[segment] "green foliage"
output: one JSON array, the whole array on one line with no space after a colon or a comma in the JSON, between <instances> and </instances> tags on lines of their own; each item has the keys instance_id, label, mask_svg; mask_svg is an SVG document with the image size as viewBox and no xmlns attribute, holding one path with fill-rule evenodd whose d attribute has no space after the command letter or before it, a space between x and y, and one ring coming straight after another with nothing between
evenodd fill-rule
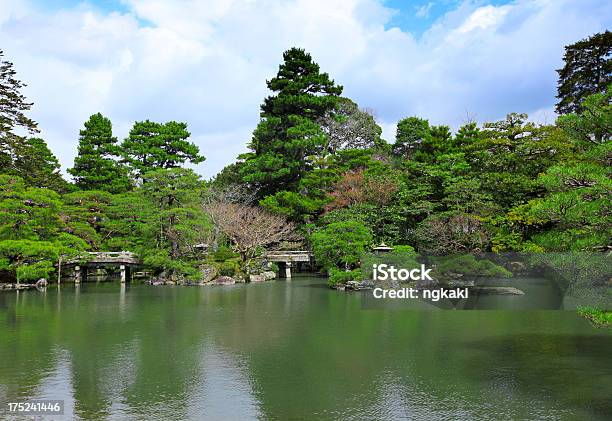
<instances>
[{"instance_id":1,"label":"green foliage","mask_svg":"<svg viewBox=\"0 0 612 421\"><path fill-rule=\"evenodd\" d=\"M88 121L84 123L85 128L80 131L78 154L74 161L74 167L67 171L74 177L77 188L84 190L101 190L113 193L122 193L132 188L131 183L127 176L127 170L113 158L119 156L120 151L117 145L117 139L112 134L112 126L111 121L100 113L91 116Z\"/></svg>"},{"instance_id":2,"label":"green foliage","mask_svg":"<svg viewBox=\"0 0 612 421\"><path fill-rule=\"evenodd\" d=\"M87 248L86 243L79 238L65 232L66 226L60 215L62 203L58 194L52 190L31 187L27 187L22 179L14 176L0 175L0 271L7 272L9 277L13 277L18 281L34 281L40 278L47 278L54 270L54 264L61 255L75 255Z\"/></svg>"},{"instance_id":3,"label":"green foliage","mask_svg":"<svg viewBox=\"0 0 612 421\"><path fill-rule=\"evenodd\" d=\"M38 132L37 124L26 115L32 105L21 92L26 85L16 78L16 73L11 62L4 60L2 50L0 50L0 173L21 177L29 187L42 187L64 192L70 188L59 172L59 163L57 159L51 152L44 141L39 138L32 138L28 139L21 134L25 132L31 135Z\"/></svg>"},{"instance_id":4,"label":"green foliage","mask_svg":"<svg viewBox=\"0 0 612 421\"><path fill-rule=\"evenodd\" d=\"M0 240L18 240L22 239L33 240L39 240L50 239L61 229L63 224L59 214L61 203L60 197L56 192L46 189L27 187L21 178L14 176L0 175Z\"/></svg>"},{"instance_id":5,"label":"green foliage","mask_svg":"<svg viewBox=\"0 0 612 421\"><path fill-rule=\"evenodd\" d=\"M608 142L612 139L612 84L607 87L605 91L600 93L594 94L585 98L580 105L580 112L576 114L571 114L563 115L558 118L557 124L569 134L572 138L587 144L592 143L598 144Z\"/></svg>"},{"instance_id":6,"label":"green foliage","mask_svg":"<svg viewBox=\"0 0 612 421\"><path fill-rule=\"evenodd\" d=\"M558 70L559 77L557 93L559 101L556 105L556 113L561 114L576 113L582 109L583 102L587 96L602 92L608 84L612 83L612 32L607 31L595 34L588 38L565 47L564 67Z\"/></svg>"},{"instance_id":7,"label":"green foliage","mask_svg":"<svg viewBox=\"0 0 612 421\"><path fill-rule=\"evenodd\" d=\"M27 185L32 187L47 188L62 193L69 191L74 187L64 180L60 172L60 165L58 160L49 149L45 141L40 138L31 138L17 144L14 151L15 155L13 163L13 170L9 172L22 178Z\"/></svg>"},{"instance_id":8,"label":"green foliage","mask_svg":"<svg viewBox=\"0 0 612 421\"><path fill-rule=\"evenodd\" d=\"M153 170L144 174L146 181L140 189L140 199L154 210L145 221L139 234L142 239L140 254L144 256L146 261L153 263L158 267L163 267L170 276L193 275L197 266L193 246L197 244L204 243L211 229L211 225L208 218L202 209L200 193L204 184L192 170L177 168ZM160 262L172 261L171 265L161 266Z\"/></svg>"},{"instance_id":9,"label":"green foliage","mask_svg":"<svg viewBox=\"0 0 612 421\"><path fill-rule=\"evenodd\" d=\"M603 310L588 306L581 306L577 308L578 314L588 319L597 327L612 327L612 311Z\"/></svg>"},{"instance_id":10,"label":"green foliage","mask_svg":"<svg viewBox=\"0 0 612 421\"><path fill-rule=\"evenodd\" d=\"M327 269L335 267L339 267L347 269L358 264L362 254L366 252L366 247L372 244L372 235L368 228L359 222L351 220L340 222L335 222L328 225L315 233L311 236L311 241L315 258L318 264Z\"/></svg>"},{"instance_id":11,"label":"green foliage","mask_svg":"<svg viewBox=\"0 0 612 421\"><path fill-rule=\"evenodd\" d=\"M241 271L240 263L240 259L233 259L231 260L227 260L222 263L219 268L219 274L223 276L227 276L232 277Z\"/></svg>"},{"instance_id":12,"label":"green foliage","mask_svg":"<svg viewBox=\"0 0 612 421\"><path fill-rule=\"evenodd\" d=\"M292 48L284 53L277 75L267 82L272 94L263 101L260 119L247 152L206 185L193 171L180 168L184 164L204 161L197 146L190 142L186 123L171 121L163 124L147 120L135 123L126 139L118 146L110 120L98 113L91 116L80 133L78 154L71 172L77 187L62 180L58 162L42 139L17 136L14 129L36 132L36 124L24 114L31 106L19 92L24 85L16 79L10 63L0 60L0 188L0 272L29 281L52 274L54 260L86 249L137 252L156 274L176 279L197 277L203 254L197 244L236 244L220 226L230 213L246 203L250 212L229 224L235 228L263 207L267 216L283 215L310 239L317 262L332 273L333 282L351 277L363 254L374 243L402 244L387 257L414 259L417 252L439 254L493 251L536 252L578 250L608 250L612 239L611 203L612 121L610 74L610 31L567 47L564 68L560 72L559 109L563 114L554 125L539 125L528 121L527 114L511 113L500 121L464 124L454 135L447 126L433 126L417 115L399 120L394 145L386 144L373 117L348 98L341 98L342 89L302 49ZM205 259L236 273L236 254L223 246ZM202 202L218 195L218 214L204 213ZM236 197L227 197L219 192L239 184L241 191ZM474 267L481 262L459 262L472 269L494 270ZM279 227L288 227L284 217ZM259 245L250 251L261 252Z\"/></svg>"},{"instance_id":13,"label":"green foliage","mask_svg":"<svg viewBox=\"0 0 612 421\"><path fill-rule=\"evenodd\" d=\"M211 253L211 255L212 259L216 262L223 262L232 259L239 258L239 254L233 251L230 247L226 246L221 246L215 252Z\"/></svg>"},{"instance_id":14,"label":"green foliage","mask_svg":"<svg viewBox=\"0 0 612 421\"><path fill-rule=\"evenodd\" d=\"M327 137L318 122L326 113L335 109L342 87L336 86L327 73L321 73L318 65L313 61L311 56L302 49L293 48L283 53L284 63L280 66L276 77L267 82L268 87L274 94L266 98L262 106L261 120L253 134L253 138L249 146L252 152L241 156L244 162L239 168L243 181L252 185L262 198L282 190L293 191L301 179L306 173L314 168L313 158L322 152L327 143Z\"/></svg>"},{"instance_id":15,"label":"green foliage","mask_svg":"<svg viewBox=\"0 0 612 421\"><path fill-rule=\"evenodd\" d=\"M538 178L548 193L545 197L533 200L530 204L530 213L536 218L545 222L551 228L545 232L538 233L533 236L533 241L548 250L560 251L604 248L610 244L612 232L612 218L608 210L612 207L612 185L609 161L610 147L609 143L591 147L580 162L552 166Z\"/></svg>"},{"instance_id":16,"label":"green foliage","mask_svg":"<svg viewBox=\"0 0 612 421\"><path fill-rule=\"evenodd\" d=\"M147 120L135 123L128 136L121 145L123 160L129 167L134 176L141 179L146 172L157 169L163 169L176 168L187 162L195 164L203 162L205 158L200 155L198 146L188 141L190 134L187 130L186 123L172 121L162 124Z\"/></svg>"},{"instance_id":17,"label":"green foliage","mask_svg":"<svg viewBox=\"0 0 612 421\"><path fill-rule=\"evenodd\" d=\"M459 255L444 256L433 259L435 263L434 275L436 278L440 277L443 279L449 274L458 274L483 277L498 277L507 278L512 277L512 273L503 267L496 264L490 260L486 259L478 259L472 254L461 254Z\"/></svg>"},{"instance_id":18,"label":"green foliage","mask_svg":"<svg viewBox=\"0 0 612 421\"><path fill-rule=\"evenodd\" d=\"M393 146L393 152L399 156L407 156L413 153L423 145L429 143L431 136L429 122L426 120L416 117L408 117L399 121L397 125L396 140Z\"/></svg>"},{"instance_id":19,"label":"green foliage","mask_svg":"<svg viewBox=\"0 0 612 421\"><path fill-rule=\"evenodd\" d=\"M362 278L362 274L361 270L357 269L352 270L348 271L335 268L331 268L329 272L328 285L333 286L339 284L344 284L350 281L360 281Z\"/></svg>"},{"instance_id":20,"label":"green foliage","mask_svg":"<svg viewBox=\"0 0 612 421\"><path fill-rule=\"evenodd\" d=\"M394 245L393 248L392 253L403 254L415 254L416 252L413 246L407 245Z\"/></svg>"},{"instance_id":21,"label":"green foliage","mask_svg":"<svg viewBox=\"0 0 612 421\"><path fill-rule=\"evenodd\" d=\"M260 201L260 205L271 212L285 216L291 220L301 222L311 220L321 211L328 200L324 198L314 198L290 191L281 191L266 197Z\"/></svg>"}]
</instances>

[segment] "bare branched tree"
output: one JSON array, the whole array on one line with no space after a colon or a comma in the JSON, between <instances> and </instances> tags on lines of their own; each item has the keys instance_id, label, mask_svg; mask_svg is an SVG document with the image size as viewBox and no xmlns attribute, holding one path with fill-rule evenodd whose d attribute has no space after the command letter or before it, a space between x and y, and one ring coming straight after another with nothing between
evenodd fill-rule
<instances>
[{"instance_id":1,"label":"bare branched tree","mask_svg":"<svg viewBox=\"0 0 612 421\"><path fill-rule=\"evenodd\" d=\"M209 231L209 238L207 238L207 243L212 249L216 251L220 242L225 234L222 229L221 219L223 219L223 213L216 211L212 211L213 209L217 210L222 204L241 204L247 206L251 206L255 203L257 198L255 193L247 189L244 185L236 184L232 184L221 187L210 187L204 194L202 198L203 208L208 215L213 225L213 229Z\"/></svg>"},{"instance_id":2,"label":"bare branched tree","mask_svg":"<svg viewBox=\"0 0 612 421\"><path fill-rule=\"evenodd\" d=\"M285 217L271 213L259 207L238 203L218 201L213 201L204 204L204 209L220 232L224 234L231 242L234 250L239 253L243 263L248 264L262 248L274 248L280 246L283 242L294 241L298 239L294 225L287 221Z\"/></svg>"}]
</instances>

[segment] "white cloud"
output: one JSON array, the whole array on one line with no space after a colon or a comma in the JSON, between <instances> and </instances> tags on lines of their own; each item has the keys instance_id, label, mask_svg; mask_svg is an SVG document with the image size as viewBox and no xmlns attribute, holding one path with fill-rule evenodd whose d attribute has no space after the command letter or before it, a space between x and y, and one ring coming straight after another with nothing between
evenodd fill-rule
<instances>
[{"instance_id":1,"label":"white cloud","mask_svg":"<svg viewBox=\"0 0 612 421\"><path fill-rule=\"evenodd\" d=\"M48 12L34 3L0 0L0 47L15 65L20 78L28 83L27 95L35 104L31 115L38 121L49 144L66 168L71 165L80 128L89 115L99 111L112 118L117 136L124 137L135 120L147 119L187 121L195 142L209 159L197 169L210 177L243 151L259 118L259 105L267 93L265 81L274 75L284 50L293 46L305 47L359 105L375 109L388 138L393 138L395 121L404 116L417 115L430 119L433 124L448 124L455 127L463 122L467 111L482 120L497 119L512 111L539 112L550 110L554 102L556 76L554 69L560 66L564 45L611 26L612 4L604 0L536 0L519 0L503 6L482 5L466 1L436 21L420 39L400 29L387 26L394 12L377 0L229 0L194 1L125 0L127 12L103 13L85 3L73 8Z\"/></svg>"},{"instance_id":2,"label":"white cloud","mask_svg":"<svg viewBox=\"0 0 612 421\"><path fill-rule=\"evenodd\" d=\"M476 29L487 29L499 25L503 20L507 13L511 11L513 6L501 6L497 7L489 5L477 9L472 13L468 17L462 25L454 31L454 33L463 34L470 32Z\"/></svg>"},{"instance_id":3,"label":"white cloud","mask_svg":"<svg viewBox=\"0 0 612 421\"><path fill-rule=\"evenodd\" d=\"M416 7L416 14L415 12L416 17L421 18L427 18L429 15L432 8L435 4L434 2L428 2L428 3L418 7Z\"/></svg>"}]
</instances>

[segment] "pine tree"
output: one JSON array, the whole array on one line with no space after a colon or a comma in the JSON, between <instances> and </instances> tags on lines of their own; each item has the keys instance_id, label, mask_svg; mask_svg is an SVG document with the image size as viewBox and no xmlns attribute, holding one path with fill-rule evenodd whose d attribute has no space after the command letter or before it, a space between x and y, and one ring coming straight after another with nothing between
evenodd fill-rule
<instances>
[{"instance_id":1,"label":"pine tree","mask_svg":"<svg viewBox=\"0 0 612 421\"><path fill-rule=\"evenodd\" d=\"M121 146L123 158L137 178L142 178L143 174L151 170L175 168L179 167L186 162L197 164L202 162L206 159L199 154L198 146L187 140L190 136L186 123L171 121L163 124L147 120L140 122L136 122Z\"/></svg>"},{"instance_id":2,"label":"pine tree","mask_svg":"<svg viewBox=\"0 0 612 421\"><path fill-rule=\"evenodd\" d=\"M111 121L100 113L91 116L88 121L84 123L85 128L80 131L78 154L74 161L74 167L67 171L75 178L76 185L82 190L101 190L113 193L120 193L129 190L131 186L126 170L113 158L119 154L119 149L116 144L118 140L112 134L112 126Z\"/></svg>"},{"instance_id":3,"label":"pine tree","mask_svg":"<svg viewBox=\"0 0 612 421\"><path fill-rule=\"evenodd\" d=\"M29 111L32 105L20 91L27 85L16 79L16 72L13 67L12 63L3 59L4 54L0 49L0 167L3 172L13 172L14 168L14 157L16 156L18 148L23 148L27 139L14 131L17 129L33 134L38 132L37 124L25 115L25 112Z\"/></svg>"},{"instance_id":4,"label":"pine tree","mask_svg":"<svg viewBox=\"0 0 612 421\"><path fill-rule=\"evenodd\" d=\"M603 93L612 81L612 32L605 31L565 47L564 68L557 70L559 76L557 97L559 101L556 105L556 113L561 114L581 112L581 104L587 96L597 93Z\"/></svg>"},{"instance_id":5,"label":"pine tree","mask_svg":"<svg viewBox=\"0 0 612 421\"><path fill-rule=\"evenodd\" d=\"M393 146L393 153L399 156L406 156L411 154L420 148L422 144L428 143L431 137L429 121L418 117L408 117L401 120L397 123L396 136L396 140Z\"/></svg>"},{"instance_id":6,"label":"pine tree","mask_svg":"<svg viewBox=\"0 0 612 421\"><path fill-rule=\"evenodd\" d=\"M27 185L34 187L47 188L54 190L61 193L67 192L71 186L62 176L60 172L60 165L58 160L49 149L45 141L40 138L30 138L18 147L14 162L14 169L13 173L21 177Z\"/></svg>"},{"instance_id":7,"label":"pine tree","mask_svg":"<svg viewBox=\"0 0 612 421\"><path fill-rule=\"evenodd\" d=\"M311 158L321 153L326 144L326 136L318 122L328 111L335 109L342 87L336 85L327 73L321 73L318 64L313 61L311 56L302 49L293 48L283 53L284 63L280 65L277 76L267 82L267 86L274 94L266 98L261 108L261 120L254 132L252 140L249 146L252 152L241 156L245 161L241 169L243 180L255 188L261 197L283 190L293 190L299 181L312 167Z\"/></svg>"}]
</instances>

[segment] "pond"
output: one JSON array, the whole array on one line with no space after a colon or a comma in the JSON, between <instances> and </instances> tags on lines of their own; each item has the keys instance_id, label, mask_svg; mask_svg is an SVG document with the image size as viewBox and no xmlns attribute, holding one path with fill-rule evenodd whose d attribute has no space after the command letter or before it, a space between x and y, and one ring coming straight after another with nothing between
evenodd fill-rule
<instances>
[{"instance_id":1,"label":"pond","mask_svg":"<svg viewBox=\"0 0 612 421\"><path fill-rule=\"evenodd\" d=\"M206 419L324 419L357 420L365 419L474 420L603 420L612 418L612 335L609 330L595 328L572 311L530 310L403 310L363 308L360 294L328 290L324 278L296 277L292 280L222 287L153 287L140 284L90 283L47 287L46 291L0 292L0 417L7 403L38 399L62 399L65 403L65 415L54 419L163 420Z\"/></svg>"}]
</instances>

